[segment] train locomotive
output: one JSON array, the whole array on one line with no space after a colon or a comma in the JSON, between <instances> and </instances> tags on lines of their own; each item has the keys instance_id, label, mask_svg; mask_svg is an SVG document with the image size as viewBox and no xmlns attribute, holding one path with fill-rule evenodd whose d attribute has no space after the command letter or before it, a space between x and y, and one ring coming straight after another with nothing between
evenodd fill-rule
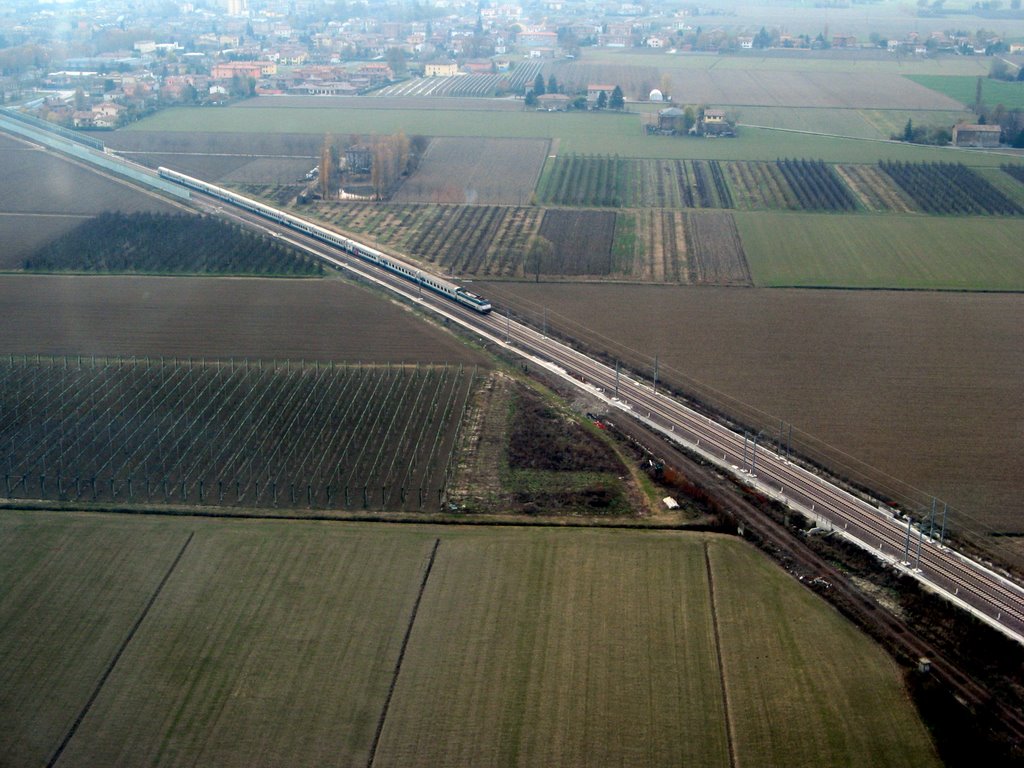
<instances>
[{"instance_id":1,"label":"train locomotive","mask_svg":"<svg viewBox=\"0 0 1024 768\"><path fill-rule=\"evenodd\" d=\"M301 232L337 247L348 253L378 265L395 274L482 314L490 313L492 306L488 300L458 285L423 271L405 262L351 239L280 210L217 186L161 166L157 171L161 177L212 196Z\"/></svg>"}]
</instances>

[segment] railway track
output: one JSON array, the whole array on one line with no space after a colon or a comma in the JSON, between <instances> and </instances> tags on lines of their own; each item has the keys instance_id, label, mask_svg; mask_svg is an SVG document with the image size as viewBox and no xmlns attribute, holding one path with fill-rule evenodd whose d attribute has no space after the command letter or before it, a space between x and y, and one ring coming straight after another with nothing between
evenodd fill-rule
<instances>
[{"instance_id":1,"label":"railway track","mask_svg":"<svg viewBox=\"0 0 1024 768\"><path fill-rule=\"evenodd\" d=\"M924 533L923 524L917 528L844 489L782 455L750 442L746 436L654 389L653 385L628 376L498 311L484 316L421 290L404 279L272 221L223 203L219 198L193 193L203 206L269 232L311 252L338 268L371 280L483 336L487 340L543 366L616 409L699 454L762 493L837 530L862 547L887 560L1020 643L1024 643L1024 588L979 562L966 557Z\"/></svg>"},{"instance_id":2,"label":"railway track","mask_svg":"<svg viewBox=\"0 0 1024 768\"><path fill-rule=\"evenodd\" d=\"M1024 713L961 670L960 665L932 644L920 638L908 624L875 602L832 564L809 548L793 530L771 519L734 483L722 479L721 475L694 460L667 440L639 424L624 422L615 426L618 430L652 450L657 457L701 487L722 507L743 524L745 536L758 542L759 546L788 567L794 575L803 576L802 583L812 585L815 578L824 579L828 586L815 590L885 647L892 656L908 667L914 667L922 657L931 661L931 674L971 710L992 712L1018 743L1024 743Z\"/></svg>"}]
</instances>

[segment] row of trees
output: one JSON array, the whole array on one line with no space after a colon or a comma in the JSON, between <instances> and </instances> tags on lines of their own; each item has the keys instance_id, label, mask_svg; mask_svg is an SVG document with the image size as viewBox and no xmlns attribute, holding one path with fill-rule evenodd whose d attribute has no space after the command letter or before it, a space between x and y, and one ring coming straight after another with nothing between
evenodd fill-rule
<instances>
[{"instance_id":1,"label":"row of trees","mask_svg":"<svg viewBox=\"0 0 1024 768\"><path fill-rule=\"evenodd\" d=\"M368 166L369 184L375 197L383 199L389 196L403 176L409 175L414 171L427 147L428 139L419 135L409 138L402 132L393 135L368 137L364 142L362 135L351 134L347 140L339 142L329 135L325 136L321 146L320 155L318 187L322 199L329 199L348 182L354 181L357 176L366 175L367 171L361 168L348 168L341 163L341 157L345 150L362 145L370 155Z\"/></svg>"},{"instance_id":2,"label":"row of trees","mask_svg":"<svg viewBox=\"0 0 1024 768\"><path fill-rule=\"evenodd\" d=\"M879 165L915 202L925 213L940 214L993 214L1018 215L1024 212L1019 206L991 184L972 170L959 163L931 163L889 162L883 161Z\"/></svg>"},{"instance_id":3,"label":"row of trees","mask_svg":"<svg viewBox=\"0 0 1024 768\"><path fill-rule=\"evenodd\" d=\"M537 106L538 102L538 97L543 95L560 93L560 87L554 75L549 76L546 84L542 74L537 73L532 89L527 89L525 96L525 103L527 107ZM623 91L619 85L615 85L610 94L602 90L599 94L593 108L598 109L610 108L616 110L623 110L625 105ZM581 94L575 97L569 104L572 109L584 110L588 108L587 97Z\"/></svg>"},{"instance_id":4,"label":"row of trees","mask_svg":"<svg viewBox=\"0 0 1024 768\"><path fill-rule=\"evenodd\" d=\"M274 240L248 231L215 218L153 213L105 213L86 222L23 261L25 271L50 272L181 273L287 275L317 275L323 273L323 265Z\"/></svg>"}]
</instances>

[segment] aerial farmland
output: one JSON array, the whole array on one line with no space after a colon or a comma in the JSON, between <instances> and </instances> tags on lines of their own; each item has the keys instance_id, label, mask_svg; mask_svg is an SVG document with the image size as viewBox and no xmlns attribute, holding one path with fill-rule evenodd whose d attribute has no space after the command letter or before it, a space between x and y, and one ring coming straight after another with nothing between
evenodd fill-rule
<instances>
[{"instance_id":1,"label":"aerial farmland","mask_svg":"<svg viewBox=\"0 0 1024 768\"><path fill-rule=\"evenodd\" d=\"M189 206L2 134L0 168L11 182L0 196L0 570L0 721L0 765L97 765L924 765L1000 764L1024 750L992 712L1018 709L1021 650L833 533L625 423L624 411L573 387L584 377L516 358L510 340L458 328L410 295L395 297L378 280L316 262L293 230L271 230L221 199ZM175 99L97 136L112 153L151 169L170 168L301 217L487 297L502 323L523 322L612 366L622 373L684 398L782 457L788 439L799 460L912 520L941 509L943 534L1014 579L1024 565L1020 443L1024 266L1024 154L1012 147L966 149L911 140L967 122L1008 120L1024 85L989 77L991 54L932 56L865 42L877 22L916 36L912 10L832 8L819 46L746 52L737 46L766 22L797 25L807 8L705 9L679 26L677 43L648 45L660 23L623 48L594 39L567 56L494 57L457 76L397 75L397 53L359 57L359 77L395 64L394 78L352 96L320 69L299 95L234 77L221 100ZM197 84L194 59L168 48L161 97ZM715 110L735 129L733 138L688 135L671 122ZM930 676L924 646L941 675L952 669L996 696L977 699ZM684 31L696 41L732 35L737 51L684 53ZM614 85L624 107L595 109L593 83ZM283 79L306 70L282 41L275 66ZM246 53L213 66L257 67Z\"/></svg>"}]
</instances>

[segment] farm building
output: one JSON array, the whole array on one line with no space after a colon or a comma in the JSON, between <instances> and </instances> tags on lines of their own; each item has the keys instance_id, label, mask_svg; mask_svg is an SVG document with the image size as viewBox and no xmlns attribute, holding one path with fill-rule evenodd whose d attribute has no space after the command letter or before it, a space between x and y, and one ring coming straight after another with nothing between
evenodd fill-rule
<instances>
[{"instance_id":1,"label":"farm building","mask_svg":"<svg viewBox=\"0 0 1024 768\"><path fill-rule=\"evenodd\" d=\"M373 151L368 145L356 144L345 149L345 157L346 167L350 173L370 173L373 163Z\"/></svg>"},{"instance_id":2,"label":"farm building","mask_svg":"<svg viewBox=\"0 0 1024 768\"><path fill-rule=\"evenodd\" d=\"M686 114L684 110L675 107L671 107L659 111L658 118L658 132L666 134L685 134L687 130L686 121Z\"/></svg>"},{"instance_id":3,"label":"farm building","mask_svg":"<svg viewBox=\"0 0 1024 768\"><path fill-rule=\"evenodd\" d=\"M1000 125L959 124L952 127L952 141L955 146L964 147L999 147L1001 132Z\"/></svg>"},{"instance_id":4,"label":"farm building","mask_svg":"<svg viewBox=\"0 0 1024 768\"><path fill-rule=\"evenodd\" d=\"M571 97L564 94L544 94L537 97L538 109L544 109L548 111L566 111L571 103Z\"/></svg>"},{"instance_id":5,"label":"farm building","mask_svg":"<svg viewBox=\"0 0 1024 768\"><path fill-rule=\"evenodd\" d=\"M587 102L588 106L593 107L598 100L600 92L604 92L606 99L610 98L615 87L614 85L602 84L589 84L587 87Z\"/></svg>"},{"instance_id":6,"label":"farm building","mask_svg":"<svg viewBox=\"0 0 1024 768\"><path fill-rule=\"evenodd\" d=\"M734 125L727 120L723 110L713 109L705 109L700 122L700 132L706 136L734 136Z\"/></svg>"},{"instance_id":7,"label":"farm building","mask_svg":"<svg viewBox=\"0 0 1024 768\"><path fill-rule=\"evenodd\" d=\"M659 89L653 89L649 95L649 101L656 102L664 102L664 97L662 93Z\"/></svg>"},{"instance_id":8,"label":"farm building","mask_svg":"<svg viewBox=\"0 0 1024 768\"><path fill-rule=\"evenodd\" d=\"M454 62L434 62L425 64L424 73L425 77L444 77L457 75L458 69L458 65Z\"/></svg>"}]
</instances>

